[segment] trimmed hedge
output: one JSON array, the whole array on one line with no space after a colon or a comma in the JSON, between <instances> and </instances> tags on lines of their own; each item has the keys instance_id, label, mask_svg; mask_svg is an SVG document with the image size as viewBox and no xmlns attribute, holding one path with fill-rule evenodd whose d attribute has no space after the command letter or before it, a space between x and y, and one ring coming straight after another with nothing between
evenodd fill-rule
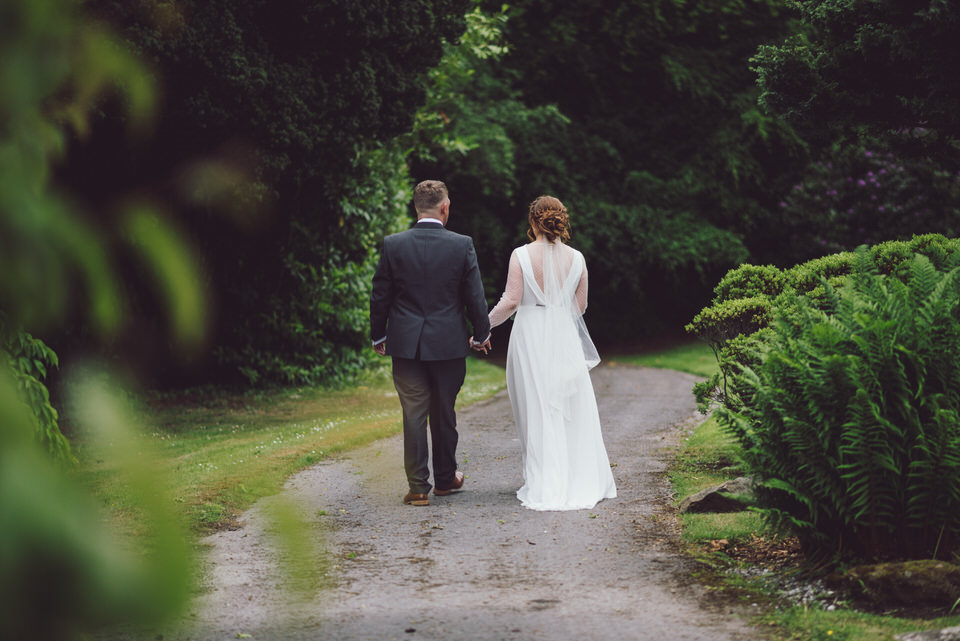
<instances>
[{"instance_id":1,"label":"trimmed hedge","mask_svg":"<svg viewBox=\"0 0 960 641\"><path fill-rule=\"evenodd\" d=\"M744 264L728 272L714 289L715 296L711 304L699 312L685 328L687 332L697 335L712 347L720 365L720 374L694 388L701 410L705 412L711 401L725 402L726 392L724 381L738 370L739 366L753 363L751 349L744 349L745 345L763 341L758 332L769 325L772 310L795 308L798 294L818 307L824 304L825 282L835 288L842 287L856 260L856 252L843 252L814 259L785 270L769 265L761 266ZM916 235L909 241L889 241L865 249L867 255L880 274L895 274L904 262L919 254L927 257L935 269L943 269L960 251L960 239L945 237L939 234Z\"/></svg>"}]
</instances>

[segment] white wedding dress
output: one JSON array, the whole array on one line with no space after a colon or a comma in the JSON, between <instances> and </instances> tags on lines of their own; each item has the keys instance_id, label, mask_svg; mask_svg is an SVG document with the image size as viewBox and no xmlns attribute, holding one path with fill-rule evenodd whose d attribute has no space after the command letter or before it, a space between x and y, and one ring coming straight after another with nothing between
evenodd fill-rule
<instances>
[{"instance_id":1,"label":"white wedding dress","mask_svg":"<svg viewBox=\"0 0 960 641\"><path fill-rule=\"evenodd\" d=\"M536 510L571 510L592 508L599 500L616 497L616 489L602 437L598 411L589 370L600 361L582 319L587 303L587 272L582 253L559 242L551 243L541 240L515 249L511 257L506 289L500 301L490 312L491 327L499 325L516 312L508 348L506 372L508 391L521 443L524 485L516 493L524 507Z\"/></svg>"}]
</instances>

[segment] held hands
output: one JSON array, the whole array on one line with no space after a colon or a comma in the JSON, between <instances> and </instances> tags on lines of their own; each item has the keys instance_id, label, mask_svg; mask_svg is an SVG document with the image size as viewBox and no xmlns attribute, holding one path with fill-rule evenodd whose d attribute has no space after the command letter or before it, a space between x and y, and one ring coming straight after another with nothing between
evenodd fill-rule
<instances>
[{"instance_id":1,"label":"held hands","mask_svg":"<svg viewBox=\"0 0 960 641\"><path fill-rule=\"evenodd\" d=\"M492 344L489 337L484 343L475 344L472 336L468 339L468 343L471 348L476 351L481 351L486 355L492 348ZM386 343L385 341L373 346L373 348L377 354L382 356L386 355Z\"/></svg>"},{"instance_id":2,"label":"held hands","mask_svg":"<svg viewBox=\"0 0 960 641\"><path fill-rule=\"evenodd\" d=\"M486 341L482 343L475 343L474 338L471 336L468 340L468 346L475 351L482 352L485 356L492 348L491 338L490 340L489 336Z\"/></svg>"}]
</instances>

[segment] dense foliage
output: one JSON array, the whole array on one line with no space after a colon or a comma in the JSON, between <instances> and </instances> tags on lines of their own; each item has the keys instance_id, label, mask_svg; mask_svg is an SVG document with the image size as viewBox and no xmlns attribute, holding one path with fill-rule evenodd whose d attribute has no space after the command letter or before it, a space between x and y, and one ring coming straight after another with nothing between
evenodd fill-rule
<instances>
[{"instance_id":1,"label":"dense foliage","mask_svg":"<svg viewBox=\"0 0 960 641\"><path fill-rule=\"evenodd\" d=\"M72 461L69 444L60 432L57 415L43 381L58 364L57 354L28 331L46 330L61 321L69 301L68 290L78 287L84 293L91 322L105 331L113 331L120 323L120 289L109 264L107 242L69 202L51 187L50 167L61 154L69 131L85 131L96 98L114 87L124 87L129 105L129 126L134 129L143 127L150 121L153 92L135 61L114 51L107 36L93 27L79 28L58 1L50 0L36 3L18 2L4 5L0 19L6 27L0 43L0 366L32 413L38 443L57 461ZM121 226L135 218L129 208L120 213Z\"/></svg>"},{"instance_id":2,"label":"dense foliage","mask_svg":"<svg viewBox=\"0 0 960 641\"><path fill-rule=\"evenodd\" d=\"M532 0L512 3L504 16L499 3L481 3L487 17L486 33L497 48L460 56L432 92L434 125L465 144L458 146L431 145L411 165L416 178L443 176L451 186L454 206L450 225L477 238L484 277L492 294L503 284L510 249L523 241L527 203L542 192L559 196L572 212L573 244L585 252L591 274L591 328L607 339L652 332L692 313L705 297L707 284L748 256L750 246L764 247L777 213L776 205L789 184L781 169L792 166L801 150L790 129L760 111L748 60L759 44L788 34L791 22L778 1L732 6L726 3L619 2L613 9L585 2L547 3Z\"/></svg>"},{"instance_id":3,"label":"dense foliage","mask_svg":"<svg viewBox=\"0 0 960 641\"><path fill-rule=\"evenodd\" d=\"M897 1L799 0L794 3L806 28L779 44L761 47L754 61L762 90L761 103L795 123L806 135L823 140L826 133L848 134L862 127L876 133L920 128L945 141L960 139L960 79L950 71L960 64L960 52L956 45L960 32L960 16L954 3L935 0Z\"/></svg>"},{"instance_id":4,"label":"dense foliage","mask_svg":"<svg viewBox=\"0 0 960 641\"><path fill-rule=\"evenodd\" d=\"M817 308L800 293L782 294L756 366L744 368L732 377L735 396L718 412L719 420L743 445L744 458L756 482L762 508L771 522L795 533L814 551L832 556L867 558L950 558L960 543L960 364L956 356L960 346L960 252L945 256L940 270L922 253L907 259L889 273L881 274L874 256L863 249L852 258L850 271L839 290L824 282Z\"/></svg>"},{"instance_id":5,"label":"dense foliage","mask_svg":"<svg viewBox=\"0 0 960 641\"><path fill-rule=\"evenodd\" d=\"M960 156L960 82L950 70L960 61L956 44L960 31L960 13L954 3L923 0L915 2L825 0L815 1L799 0L791 3L800 16L800 29L777 44L762 45L752 61L761 90L760 104L795 127L816 160L781 202L784 226L792 241L785 249L782 265L880 240L907 239L913 234L935 232L953 236L958 232L958 183L956 169Z\"/></svg>"},{"instance_id":6,"label":"dense foliage","mask_svg":"<svg viewBox=\"0 0 960 641\"><path fill-rule=\"evenodd\" d=\"M118 188L144 190L176 206L183 227L194 238L205 279L215 299L212 342L220 364L239 379L287 383L330 382L349 375L365 362L366 328L363 318L370 275L370 256L386 233L397 230L409 212L404 150L388 142L411 127L416 110L425 99L424 76L441 59L443 41L454 42L463 31L467 0L422 0L397 4L381 0L299 0L278 5L259 0L182 2L90 0L84 10L116 27L132 49L152 60L164 83L156 139L147 147L134 148L116 141L116 112L106 109L89 144L74 147L60 177L94 202ZM156 311L148 304L134 302L140 321L136 337L125 342L126 351L144 361L171 364L161 337L165 329L152 321ZM179 383L207 381L213 373L200 360L170 372Z\"/></svg>"},{"instance_id":7,"label":"dense foliage","mask_svg":"<svg viewBox=\"0 0 960 641\"><path fill-rule=\"evenodd\" d=\"M156 624L179 610L189 598L189 576L192 553L178 528L169 502L158 497L156 480L151 477L142 452L130 451L119 452L119 437L129 431L130 425L114 425L113 452L138 470L124 478L133 481L136 504L142 510L152 531L142 541L150 549L134 552L117 540L116 533L103 524L97 504L36 442L37 419L16 390L5 367L0 370L0 523L0 550L0 637L7 639L44 639L52 641L75 641L106 626L120 624ZM99 430L111 418L101 411L97 417Z\"/></svg>"},{"instance_id":8,"label":"dense foliage","mask_svg":"<svg viewBox=\"0 0 960 641\"><path fill-rule=\"evenodd\" d=\"M136 359L158 384L238 380L300 384L344 380L368 361L364 313L372 256L383 236L409 221L408 189L417 179L442 178L450 185L454 203L451 228L474 236L491 303L503 284L510 249L523 241L526 203L543 192L564 199L573 217L575 245L586 253L592 276L590 323L608 341L654 333L691 316L709 296L710 285L732 266L747 260L784 265L870 241L957 230L957 177L929 143L946 141L953 85L937 65L951 58L944 42L956 23L949 13L937 24L934 5L899 9L891 3L698 2L624 0L610 7L582 2L426 0L408 3L296 0L277 7L260 0L201 2L87 0L83 10L118 29L128 47L149 59L161 84L156 137L147 145L128 145L122 100L101 101L87 136L72 141L55 177L90 205L104 228L116 227L112 193L142 193L169 207L197 250L202 289L212 304L210 344L198 351L171 350L164 338L173 318L155 301L149 267L128 264L127 303L137 321L110 349ZM917 77L915 85L897 83L875 108L843 118L847 104L817 112L800 92L778 88L813 79L851 104L869 105L888 77ZM75 327L52 338L59 351L87 343L87 331ZM911 103L916 119L891 127L899 112L882 107L900 100ZM797 60L825 62L813 73L790 75ZM843 65L858 55L864 58L846 84ZM941 59L913 44L924 33ZM911 99L926 88L936 93L926 102ZM850 128L869 135L852 146Z\"/></svg>"},{"instance_id":9,"label":"dense foliage","mask_svg":"<svg viewBox=\"0 0 960 641\"><path fill-rule=\"evenodd\" d=\"M825 286L840 287L851 272L856 259L855 252L841 252L808 261L787 269L766 265L745 264L727 272L714 289L715 296L711 304L700 311L686 327L687 331L695 334L713 348L720 365L721 373L695 387L698 399L704 411L712 400L728 401L728 380L739 371L741 366L758 364L757 347L769 338L769 324L774 311L785 314L797 311L799 298L803 298L815 307L825 304ZM943 269L960 255L960 240L936 234L915 236L909 241L889 241L870 247L867 254L881 274L888 275L897 274L901 264L918 254L927 257L937 269Z\"/></svg>"},{"instance_id":10,"label":"dense foliage","mask_svg":"<svg viewBox=\"0 0 960 641\"><path fill-rule=\"evenodd\" d=\"M158 289L173 332L169 343L185 349L197 344L203 325L203 304L183 243L163 214L133 196L114 209L111 226L98 227L81 205L52 182L53 169L71 138L89 133L93 113L107 95L123 96L128 134L145 134L151 120L154 92L146 70L115 43L107 32L77 18L74 3L62 0L12 0L0 6L0 282L0 524L0 638L72 640L108 624L158 621L185 603L191 554L165 501L157 497L157 485L139 448L123 449L135 471L129 478L151 528L144 554L130 555L101 524L97 509L66 471L73 458L45 383L52 369L60 364L56 353L30 332L56 330L76 311L100 336L109 337L125 324L122 261L140 264ZM130 420L113 411L116 406L100 394L85 394L76 405L88 409L90 420L77 422L109 433L119 460L122 441L132 441Z\"/></svg>"},{"instance_id":11,"label":"dense foliage","mask_svg":"<svg viewBox=\"0 0 960 641\"><path fill-rule=\"evenodd\" d=\"M284 254L274 257L281 262L273 269L225 285L227 294L244 307L220 311L233 314L230 343L216 347L220 362L241 372L250 383L267 382L299 385L313 383L337 384L346 381L368 362L370 356L368 311L370 289L382 236L401 230L412 194L404 158L392 145L359 151L355 162L365 172L363 178L344 178L339 208L341 215L336 234L303 224L293 224Z\"/></svg>"},{"instance_id":12,"label":"dense foliage","mask_svg":"<svg viewBox=\"0 0 960 641\"><path fill-rule=\"evenodd\" d=\"M945 168L927 158L905 154L877 140L868 147L857 145L836 145L827 155L825 160L811 163L802 180L795 185L780 204L783 213L782 226L784 236L791 239L784 256L798 262L814 256L846 250L862 244L872 244L891 239L908 239L915 234L936 232L949 236L960 235L960 172Z\"/></svg>"},{"instance_id":13,"label":"dense foliage","mask_svg":"<svg viewBox=\"0 0 960 641\"><path fill-rule=\"evenodd\" d=\"M510 83L513 73L505 69L502 59L509 49L502 32L509 19L506 7L488 14L475 7L467 16L468 27L460 43L447 45L441 63L430 72L427 102L418 113L413 132L407 137L412 171L419 179L442 178L450 187L453 206L449 227L473 236L489 299L497 295L497 288L505 277L504 250L509 251L523 234L525 219L521 211L509 211L506 204L518 197L526 151L523 145L524 136L547 130L564 131L569 121L552 104L532 106L525 104L522 92Z\"/></svg>"}]
</instances>

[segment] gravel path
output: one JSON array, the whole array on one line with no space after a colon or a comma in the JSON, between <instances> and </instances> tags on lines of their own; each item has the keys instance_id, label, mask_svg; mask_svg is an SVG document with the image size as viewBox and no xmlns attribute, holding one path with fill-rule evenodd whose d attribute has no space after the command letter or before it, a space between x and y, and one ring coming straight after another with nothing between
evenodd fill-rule
<instances>
[{"instance_id":1,"label":"gravel path","mask_svg":"<svg viewBox=\"0 0 960 641\"><path fill-rule=\"evenodd\" d=\"M519 449L505 392L458 413L461 467L468 476L462 493L434 498L428 508L401 505L405 490L400 436L385 439L350 454L348 458L316 466L291 478L283 495L296 501L304 518L323 535L330 581L301 600L290 595L274 568L275 553L264 527L264 501L245 515L243 528L210 536L210 590L197 602L193 631L173 634L165 638L214 640L244 638L262 639L413 640L505 640L680 639L721 641L755 637L732 609L712 601L690 576L692 563L677 553L675 516L665 475L665 447L674 443L695 419L692 376L672 371L605 365L593 371L603 429L620 496L586 512L534 512L521 507L513 494L521 484Z\"/></svg>"}]
</instances>

